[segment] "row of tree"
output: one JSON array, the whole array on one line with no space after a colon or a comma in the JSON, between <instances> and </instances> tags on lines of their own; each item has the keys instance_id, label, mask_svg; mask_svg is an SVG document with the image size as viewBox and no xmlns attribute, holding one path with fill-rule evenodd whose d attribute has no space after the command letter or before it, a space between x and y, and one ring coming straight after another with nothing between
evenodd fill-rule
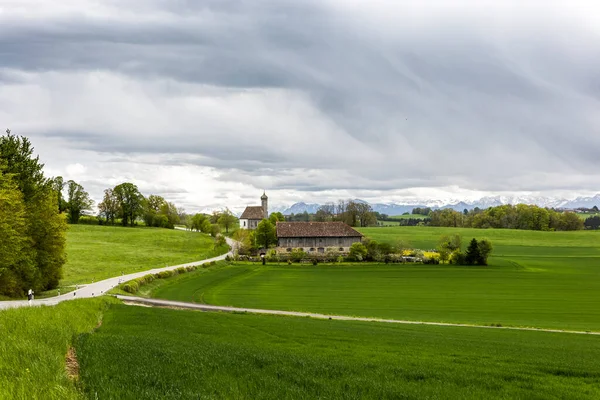
<instances>
[{"instance_id":1,"label":"row of tree","mask_svg":"<svg viewBox=\"0 0 600 400\"><path fill-rule=\"evenodd\" d=\"M14 297L21 296L30 288L38 291L56 288L62 275L62 267L66 261L65 248L66 221L59 211L60 207L53 180L45 177L43 173L43 166L38 157L33 157L33 148L28 138L16 136L7 130L6 135L0 136L0 294Z\"/></svg>"},{"instance_id":2,"label":"row of tree","mask_svg":"<svg viewBox=\"0 0 600 400\"><path fill-rule=\"evenodd\" d=\"M470 211L466 210L462 213L449 209L436 210L429 213L431 226L452 227L491 228L499 228L548 231L563 231L580 230L584 228L584 221L574 212L560 212L552 209L544 208L533 205L517 204L519 205L503 205L482 210L476 209Z\"/></svg>"},{"instance_id":3,"label":"row of tree","mask_svg":"<svg viewBox=\"0 0 600 400\"><path fill-rule=\"evenodd\" d=\"M377 217L371 206L367 203L350 200L341 200L336 203L328 203L319 207L319 208L311 220L317 222L321 222L340 221L354 227L362 227L373 226L377 224Z\"/></svg>"}]
</instances>

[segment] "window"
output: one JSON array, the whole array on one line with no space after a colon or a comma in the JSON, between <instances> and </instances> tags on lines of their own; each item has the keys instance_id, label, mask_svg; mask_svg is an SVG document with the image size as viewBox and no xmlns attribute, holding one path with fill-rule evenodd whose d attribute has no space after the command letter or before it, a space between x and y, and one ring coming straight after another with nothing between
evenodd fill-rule
<instances>
[{"instance_id":1,"label":"window","mask_svg":"<svg viewBox=\"0 0 600 400\"><path fill-rule=\"evenodd\" d=\"M315 248L310 248L309 250L310 252L314 252L315 250Z\"/></svg>"},{"instance_id":2,"label":"window","mask_svg":"<svg viewBox=\"0 0 600 400\"><path fill-rule=\"evenodd\" d=\"M344 249L345 248L341 247L340 246L339 251L344 251Z\"/></svg>"},{"instance_id":3,"label":"window","mask_svg":"<svg viewBox=\"0 0 600 400\"><path fill-rule=\"evenodd\" d=\"M338 244L341 245L343 244L343 239L341 238L338 239Z\"/></svg>"},{"instance_id":4,"label":"window","mask_svg":"<svg viewBox=\"0 0 600 400\"><path fill-rule=\"evenodd\" d=\"M244 227L246 227L246 221L244 221L243 224Z\"/></svg>"},{"instance_id":5,"label":"window","mask_svg":"<svg viewBox=\"0 0 600 400\"><path fill-rule=\"evenodd\" d=\"M324 253L325 251L326 250L322 247L318 248L318 250L319 253Z\"/></svg>"},{"instance_id":6,"label":"window","mask_svg":"<svg viewBox=\"0 0 600 400\"><path fill-rule=\"evenodd\" d=\"M286 250L287 252L291 252L292 250L292 248L287 248Z\"/></svg>"}]
</instances>

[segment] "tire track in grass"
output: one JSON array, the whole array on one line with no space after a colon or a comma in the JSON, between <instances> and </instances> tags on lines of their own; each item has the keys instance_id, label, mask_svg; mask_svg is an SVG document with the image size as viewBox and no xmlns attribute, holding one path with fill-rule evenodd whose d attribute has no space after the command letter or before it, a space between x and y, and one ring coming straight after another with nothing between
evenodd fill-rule
<instances>
[{"instance_id":1,"label":"tire track in grass","mask_svg":"<svg viewBox=\"0 0 600 400\"><path fill-rule=\"evenodd\" d=\"M117 298L127 303L134 305L150 305L156 307L176 307L203 311L222 312L233 312L287 316L348 321L374 322L413 325L422 325L477 328L544 332L555 333L563 333L587 335L596 335L600 336L600 332L594 331L580 331L552 329L511 326L497 326L455 323L402 320L362 317L356 317L340 315L329 315L317 313L276 310L257 309L225 306L217 306L205 304L179 302L175 301L144 298L129 296L116 295Z\"/></svg>"}]
</instances>

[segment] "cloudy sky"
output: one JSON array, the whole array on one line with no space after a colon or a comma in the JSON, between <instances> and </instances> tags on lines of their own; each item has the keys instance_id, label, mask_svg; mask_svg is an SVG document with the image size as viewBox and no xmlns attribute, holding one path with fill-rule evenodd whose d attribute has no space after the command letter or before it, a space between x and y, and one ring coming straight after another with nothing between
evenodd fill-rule
<instances>
[{"instance_id":1,"label":"cloudy sky","mask_svg":"<svg viewBox=\"0 0 600 400\"><path fill-rule=\"evenodd\" d=\"M600 192L600 7L596 1L468 0L453 1L259 0L0 0L0 126L30 138L50 174L78 181L99 201L104 189L125 181L135 182L144 194L159 194L190 211L225 206L235 209L257 202L264 188L275 205L357 198L374 202L413 201L418 198L471 199L487 195L523 193L572 197Z\"/></svg>"}]
</instances>

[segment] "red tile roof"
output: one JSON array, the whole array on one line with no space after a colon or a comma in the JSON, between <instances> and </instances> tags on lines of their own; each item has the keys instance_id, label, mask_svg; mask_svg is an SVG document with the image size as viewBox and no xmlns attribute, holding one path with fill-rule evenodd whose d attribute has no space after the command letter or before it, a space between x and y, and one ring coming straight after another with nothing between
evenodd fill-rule
<instances>
[{"instance_id":1,"label":"red tile roof","mask_svg":"<svg viewBox=\"0 0 600 400\"><path fill-rule=\"evenodd\" d=\"M247 206L246 208L240 217L240 219L244 219L261 220L264 218L264 211L262 206Z\"/></svg>"},{"instance_id":2,"label":"red tile roof","mask_svg":"<svg viewBox=\"0 0 600 400\"><path fill-rule=\"evenodd\" d=\"M362 237L362 234L343 222L277 222L276 227L277 238L288 237L292 238L303 237Z\"/></svg>"}]
</instances>

